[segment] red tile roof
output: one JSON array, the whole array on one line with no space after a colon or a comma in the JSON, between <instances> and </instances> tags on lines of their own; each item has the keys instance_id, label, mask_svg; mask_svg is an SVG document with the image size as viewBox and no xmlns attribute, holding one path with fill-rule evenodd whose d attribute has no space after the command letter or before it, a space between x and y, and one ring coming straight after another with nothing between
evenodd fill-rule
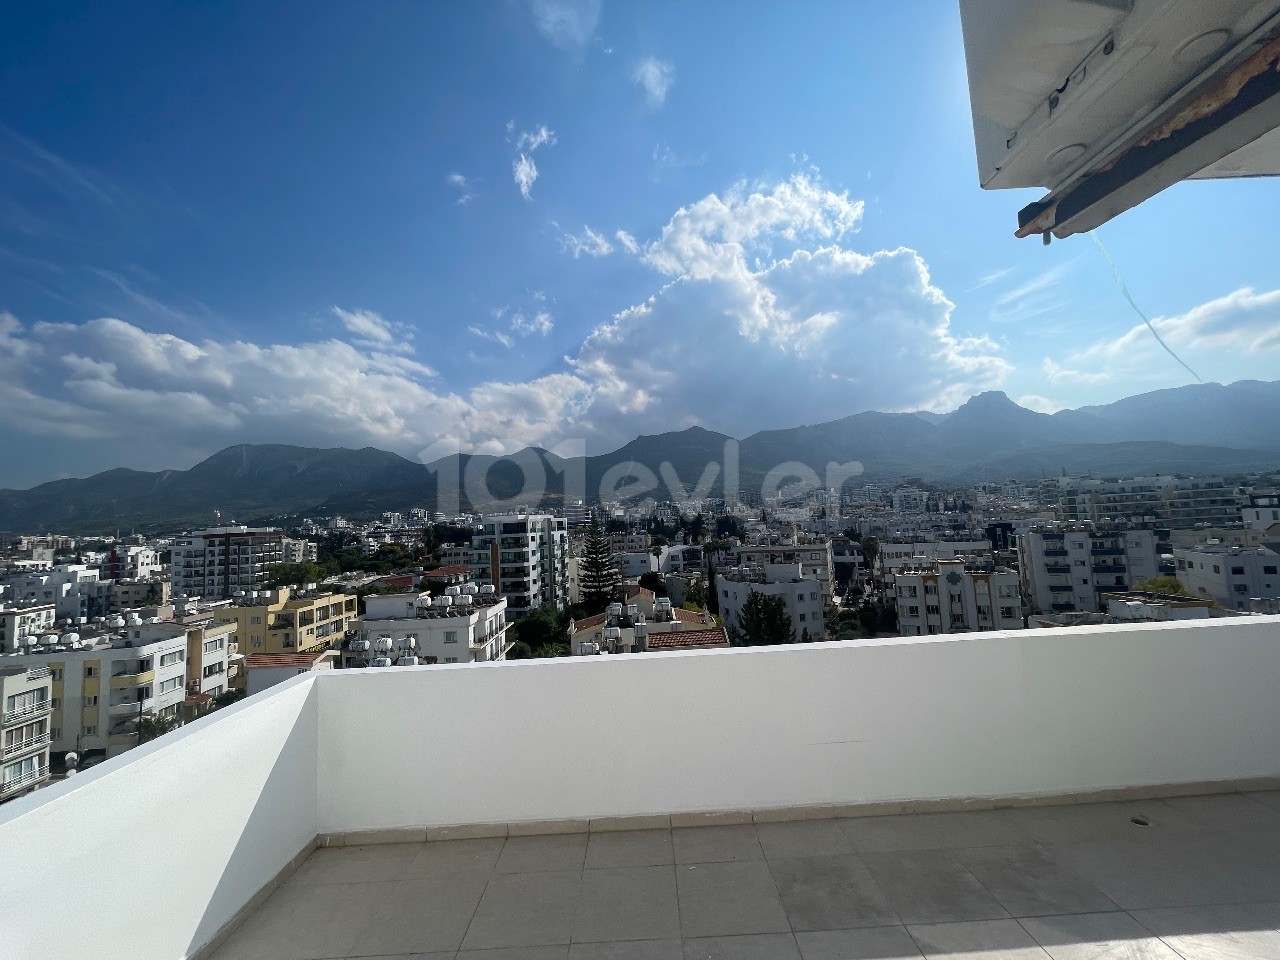
<instances>
[{"instance_id":1,"label":"red tile roof","mask_svg":"<svg viewBox=\"0 0 1280 960\"><path fill-rule=\"evenodd\" d=\"M470 576L473 572L469 566L463 565L451 565L438 567L430 570L424 571L423 576L429 578L435 578L453 576Z\"/></svg>"},{"instance_id":2,"label":"red tile roof","mask_svg":"<svg viewBox=\"0 0 1280 960\"><path fill-rule=\"evenodd\" d=\"M627 587L625 597L629 601L637 597L643 597L647 599L654 599L657 595L650 589L636 586Z\"/></svg>"},{"instance_id":3,"label":"red tile roof","mask_svg":"<svg viewBox=\"0 0 1280 960\"><path fill-rule=\"evenodd\" d=\"M673 614L676 620L685 623L697 623L704 624L710 621L704 617L703 612L696 612L677 607L673 609Z\"/></svg>"},{"instance_id":4,"label":"red tile roof","mask_svg":"<svg viewBox=\"0 0 1280 960\"><path fill-rule=\"evenodd\" d=\"M607 613L602 613L578 620L572 621L572 629L574 633L584 630L590 629L606 622L607 618Z\"/></svg>"},{"instance_id":5,"label":"red tile roof","mask_svg":"<svg viewBox=\"0 0 1280 960\"><path fill-rule=\"evenodd\" d=\"M709 646L728 647L729 644L723 630L717 629L673 631L649 635L647 645L649 649L675 649L691 647L704 647Z\"/></svg>"}]
</instances>

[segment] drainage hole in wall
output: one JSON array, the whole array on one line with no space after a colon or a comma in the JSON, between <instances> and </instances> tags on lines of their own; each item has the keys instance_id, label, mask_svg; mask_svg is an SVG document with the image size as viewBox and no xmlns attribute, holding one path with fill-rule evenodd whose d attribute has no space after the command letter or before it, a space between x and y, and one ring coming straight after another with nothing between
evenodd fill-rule
<instances>
[{"instance_id":1,"label":"drainage hole in wall","mask_svg":"<svg viewBox=\"0 0 1280 960\"><path fill-rule=\"evenodd\" d=\"M1142 817L1132 817L1130 822L1138 826L1145 827L1150 825L1150 821Z\"/></svg>"}]
</instances>

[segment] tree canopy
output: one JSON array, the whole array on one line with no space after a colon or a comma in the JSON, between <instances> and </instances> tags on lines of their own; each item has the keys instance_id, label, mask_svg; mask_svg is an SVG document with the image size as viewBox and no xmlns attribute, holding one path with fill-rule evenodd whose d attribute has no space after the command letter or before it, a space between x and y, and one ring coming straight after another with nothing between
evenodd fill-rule
<instances>
[{"instance_id":1,"label":"tree canopy","mask_svg":"<svg viewBox=\"0 0 1280 960\"><path fill-rule=\"evenodd\" d=\"M783 597L752 590L742 608L735 618L736 622L727 626L730 643L734 646L753 646L795 643L797 639Z\"/></svg>"},{"instance_id":2,"label":"tree canopy","mask_svg":"<svg viewBox=\"0 0 1280 960\"><path fill-rule=\"evenodd\" d=\"M610 602L614 601L621 585L621 576L608 539L598 526L593 524L586 530L579 567L579 579L582 596L582 604L589 614L601 613Z\"/></svg>"}]
</instances>

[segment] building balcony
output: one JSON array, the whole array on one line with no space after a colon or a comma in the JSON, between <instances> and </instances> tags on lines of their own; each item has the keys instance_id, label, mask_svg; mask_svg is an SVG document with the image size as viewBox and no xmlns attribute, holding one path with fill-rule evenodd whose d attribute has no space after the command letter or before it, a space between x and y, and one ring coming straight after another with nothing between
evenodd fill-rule
<instances>
[{"instance_id":1,"label":"building balcony","mask_svg":"<svg viewBox=\"0 0 1280 960\"><path fill-rule=\"evenodd\" d=\"M0 785L0 800L5 800L33 787L48 778L49 774L48 766L36 768L26 773L4 780ZM0 814L0 820L4 819Z\"/></svg>"},{"instance_id":2,"label":"building balcony","mask_svg":"<svg viewBox=\"0 0 1280 960\"><path fill-rule=\"evenodd\" d=\"M49 733L45 733L13 744L4 746L3 751L3 758L7 760L38 749L46 747L51 741Z\"/></svg>"},{"instance_id":3,"label":"building balcony","mask_svg":"<svg viewBox=\"0 0 1280 960\"><path fill-rule=\"evenodd\" d=\"M18 722L37 717L49 713L51 709L51 702L48 698L24 707L3 714L4 725L8 726Z\"/></svg>"},{"instance_id":4,"label":"building balcony","mask_svg":"<svg viewBox=\"0 0 1280 960\"><path fill-rule=\"evenodd\" d=\"M153 681L155 676L154 668L142 671L129 671L113 674L110 681L110 686L115 689L123 689L133 687Z\"/></svg>"},{"instance_id":5,"label":"building balcony","mask_svg":"<svg viewBox=\"0 0 1280 960\"><path fill-rule=\"evenodd\" d=\"M304 674L0 808L0 919L8 958L87 956L136 960L426 956L500 958L857 957L1143 957L1280 956L1280 866L1279 617L1258 617L657 654ZM101 898L101 872L85 869L86 847L126 883L128 899ZM410 737L438 716L465 717L468 737ZM617 736L571 736L582 716L608 716ZM217 829L192 830L216 796Z\"/></svg>"},{"instance_id":6,"label":"building balcony","mask_svg":"<svg viewBox=\"0 0 1280 960\"><path fill-rule=\"evenodd\" d=\"M1066 549L1046 549L1042 552L1046 558L1057 558L1066 557L1068 554Z\"/></svg>"}]
</instances>

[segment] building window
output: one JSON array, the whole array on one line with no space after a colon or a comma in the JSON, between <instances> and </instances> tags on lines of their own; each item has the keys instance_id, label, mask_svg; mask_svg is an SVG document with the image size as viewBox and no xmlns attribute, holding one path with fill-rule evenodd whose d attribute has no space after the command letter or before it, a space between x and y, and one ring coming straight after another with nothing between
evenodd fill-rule
<instances>
[{"instance_id":1,"label":"building window","mask_svg":"<svg viewBox=\"0 0 1280 960\"><path fill-rule=\"evenodd\" d=\"M160 666L165 667L184 661L184 652L180 650L162 654L160 658Z\"/></svg>"},{"instance_id":2,"label":"building window","mask_svg":"<svg viewBox=\"0 0 1280 960\"><path fill-rule=\"evenodd\" d=\"M83 699L83 706L88 707L96 706L98 703L98 696L95 695L91 696L85 696Z\"/></svg>"},{"instance_id":3,"label":"building window","mask_svg":"<svg viewBox=\"0 0 1280 960\"><path fill-rule=\"evenodd\" d=\"M98 667L94 664L86 664L84 670L84 677L93 677L98 675Z\"/></svg>"},{"instance_id":4,"label":"building window","mask_svg":"<svg viewBox=\"0 0 1280 960\"><path fill-rule=\"evenodd\" d=\"M458 643L457 631L445 631L444 636L444 643Z\"/></svg>"},{"instance_id":5,"label":"building window","mask_svg":"<svg viewBox=\"0 0 1280 960\"><path fill-rule=\"evenodd\" d=\"M83 736L97 736L97 729L96 725L86 725L83 729Z\"/></svg>"},{"instance_id":6,"label":"building window","mask_svg":"<svg viewBox=\"0 0 1280 960\"><path fill-rule=\"evenodd\" d=\"M454 657L445 657L445 663L457 663L459 658Z\"/></svg>"},{"instance_id":7,"label":"building window","mask_svg":"<svg viewBox=\"0 0 1280 960\"><path fill-rule=\"evenodd\" d=\"M51 668L51 679L55 682L60 682L63 678L63 672L62 668Z\"/></svg>"}]
</instances>

